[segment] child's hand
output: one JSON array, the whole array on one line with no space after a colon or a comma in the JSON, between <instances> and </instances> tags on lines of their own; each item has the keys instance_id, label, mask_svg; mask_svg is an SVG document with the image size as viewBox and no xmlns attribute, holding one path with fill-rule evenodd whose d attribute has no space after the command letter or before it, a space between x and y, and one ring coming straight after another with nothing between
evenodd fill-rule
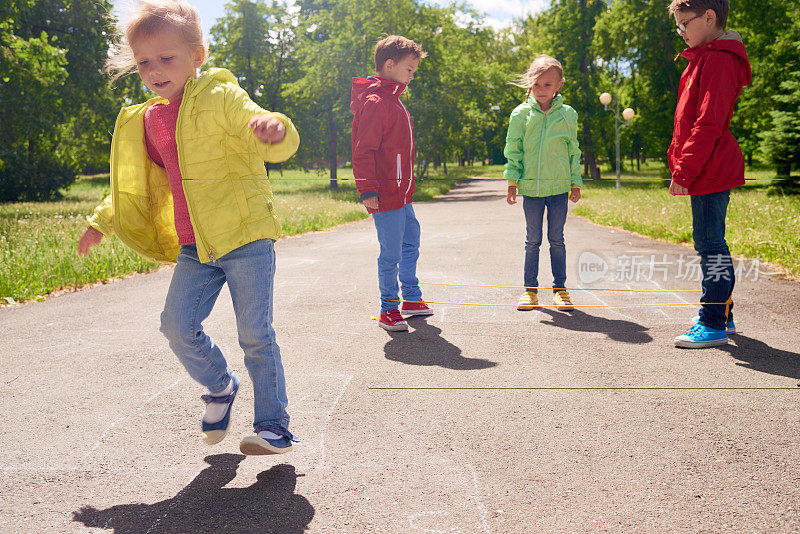
<instances>
[{"instance_id":1,"label":"child's hand","mask_svg":"<svg viewBox=\"0 0 800 534\"><path fill-rule=\"evenodd\" d=\"M669 194L674 196L679 195L688 195L689 193L688 189L684 187L672 180L670 184L669 190Z\"/></svg>"},{"instance_id":2,"label":"child's hand","mask_svg":"<svg viewBox=\"0 0 800 534\"><path fill-rule=\"evenodd\" d=\"M576 203L580 200L581 196L581 188L579 187L573 186L571 190L571 192L568 199L574 203Z\"/></svg>"},{"instance_id":3,"label":"child's hand","mask_svg":"<svg viewBox=\"0 0 800 534\"><path fill-rule=\"evenodd\" d=\"M100 243L103 237L102 233L92 227L88 227L84 232L79 240L78 251L78 255L87 255L91 247Z\"/></svg>"},{"instance_id":4,"label":"child's hand","mask_svg":"<svg viewBox=\"0 0 800 534\"><path fill-rule=\"evenodd\" d=\"M508 188L507 199L506 198L508 205L512 205L517 203L516 199L517 195L517 187L515 186L511 186L511 184Z\"/></svg>"},{"instance_id":5,"label":"child's hand","mask_svg":"<svg viewBox=\"0 0 800 534\"><path fill-rule=\"evenodd\" d=\"M266 143L272 144L277 143L283 140L285 135L285 127L281 121L276 118L265 114L254 116L249 122L248 126L257 138Z\"/></svg>"},{"instance_id":6,"label":"child's hand","mask_svg":"<svg viewBox=\"0 0 800 534\"><path fill-rule=\"evenodd\" d=\"M379 208L379 202L378 197L374 196L364 199L362 202L365 207L372 210L378 210Z\"/></svg>"}]
</instances>

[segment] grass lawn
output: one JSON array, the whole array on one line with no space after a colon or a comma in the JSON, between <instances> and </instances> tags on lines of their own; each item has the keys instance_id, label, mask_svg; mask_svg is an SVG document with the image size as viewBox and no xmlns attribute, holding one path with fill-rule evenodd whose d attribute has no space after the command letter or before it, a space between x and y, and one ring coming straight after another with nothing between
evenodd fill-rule
<instances>
[{"instance_id":1,"label":"grass lawn","mask_svg":"<svg viewBox=\"0 0 800 534\"><path fill-rule=\"evenodd\" d=\"M106 239L86 257L77 256L78 239L86 226L85 218L109 191L108 175L81 178L64 192L64 199L53 202L0 203L0 306L36 299L58 290L74 288L139 272L146 272L158 268L160 264L144 260L116 239ZM339 169L339 188L331 191L326 174L308 173L299 171L271 172L271 183L285 235L294 235L366 218L367 214L358 200L351 169ZM453 168L446 180L439 173L430 173L435 180L419 182L414 201L425 201L447 192L461 178L478 173L480 168L469 173L463 168Z\"/></svg>"},{"instance_id":2,"label":"grass lawn","mask_svg":"<svg viewBox=\"0 0 800 534\"><path fill-rule=\"evenodd\" d=\"M659 179L660 165L650 164L640 172L622 175L621 190L616 190L613 172L604 173L612 179L596 182L585 182L583 198L573 212L601 225L618 227L661 240L677 243L692 243L692 217L689 197L669 195L666 189L667 183ZM749 169L746 173L747 182L745 186L733 190L727 214L726 239L732 254L755 258L775 264L792 277L800 277L800 196L770 195L768 191L774 176L774 170Z\"/></svg>"},{"instance_id":3,"label":"grass lawn","mask_svg":"<svg viewBox=\"0 0 800 534\"><path fill-rule=\"evenodd\" d=\"M582 198L575 208L573 213L602 225L620 228L661 240L676 243L692 244L692 221L689 197L668 195L666 182L661 175L663 164L649 161L639 172L623 172L621 176L621 189L616 191L614 170L606 168L601 181L584 181ZM753 168L746 171L747 185L733 190L727 216L726 239L733 254L755 258L775 264L791 277L800 278L800 196L768 194L776 172L768 168ZM501 177L503 166L484 167L486 176Z\"/></svg>"}]
</instances>

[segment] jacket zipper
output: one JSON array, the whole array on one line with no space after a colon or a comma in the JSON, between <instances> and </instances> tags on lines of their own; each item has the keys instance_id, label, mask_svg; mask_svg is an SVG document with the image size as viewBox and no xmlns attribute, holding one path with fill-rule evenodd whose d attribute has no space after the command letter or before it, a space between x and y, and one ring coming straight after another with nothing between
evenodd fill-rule
<instances>
[{"instance_id":1,"label":"jacket zipper","mask_svg":"<svg viewBox=\"0 0 800 534\"><path fill-rule=\"evenodd\" d=\"M541 172L542 151L543 150L546 132L547 114L543 112L544 117L541 135L537 166L537 198L540 194Z\"/></svg>"},{"instance_id":2,"label":"jacket zipper","mask_svg":"<svg viewBox=\"0 0 800 534\"><path fill-rule=\"evenodd\" d=\"M176 143L178 155L178 162L182 180L181 185L183 189L184 195L187 200L187 207L190 215L190 219L195 235L196 241L199 241L202 246L207 252L210 261L215 261L213 250L208 244L199 229L196 217L193 210L192 204L188 201L189 197L184 186L185 174L183 165L182 148L181 139L179 135L182 117L187 94L194 82L190 79L185 86L176 124Z\"/></svg>"},{"instance_id":3,"label":"jacket zipper","mask_svg":"<svg viewBox=\"0 0 800 534\"><path fill-rule=\"evenodd\" d=\"M397 168L396 173L396 177L398 188L401 184L402 176L401 155L400 153L397 154L396 162L396 166Z\"/></svg>"},{"instance_id":4,"label":"jacket zipper","mask_svg":"<svg viewBox=\"0 0 800 534\"><path fill-rule=\"evenodd\" d=\"M410 164L413 168L413 128L411 122L410 115L407 110L402 103L398 98L398 103L401 108L406 115L410 138L410 144L411 146L409 150L410 154L410 159L409 157ZM404 195L408 195L413 182L410 175L408 187ZM398 154L398 163L399 165L400 158Z\"/></svg>"}]
</instances>

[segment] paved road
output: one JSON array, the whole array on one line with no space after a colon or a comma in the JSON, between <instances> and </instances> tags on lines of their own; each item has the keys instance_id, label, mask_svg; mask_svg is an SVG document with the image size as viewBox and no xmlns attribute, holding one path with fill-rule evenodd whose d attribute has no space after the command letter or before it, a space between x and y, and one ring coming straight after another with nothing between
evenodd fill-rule
<instances>
[{"instance_id":1,"label":"paved road","mask_svg":"<svg viewBox=\"0 0 800 534\"><path fill-rule=\"evenodd\" d=\"M238 453L238 440L250 430L252 394L237 343L230 298L224 292L206 326L228 353L245 386L235 408L232 435L214 447L203 446L197 433L201 390L182 370L158 330L158 318L171 274L171 269L0 311L0 532L254 532L400 532L753 531L798 532L800 526L800 342L797 327L800 285L744 271L735 293L740 334L725 348L691 351L673 348L672 338L686 328L695 312L694 306L586 307L569 314L546 309L523 313L511 307L437 305L433 318L411 320L412 332L389 334L377 327L376 237L370 220L278 242L276 326L285 362L294 432L305 439L289 456L245 458ZM505 206L501 182L477 181L457 188L440 201L416 206L423 229L420 279L437 283L517 285L521 282L523 227L522 208ZM659 243L569 217L566 229L569 280L575 303L586 305L697 302L697 293L607 292L600 289L693 289L690 248ZM423 288L429 301L514 304L518 289L434 286ZM549 261L544 251L542 283L550 283ZM457 389L373 389L389 387Z\"/></svg>"}]
</instances>

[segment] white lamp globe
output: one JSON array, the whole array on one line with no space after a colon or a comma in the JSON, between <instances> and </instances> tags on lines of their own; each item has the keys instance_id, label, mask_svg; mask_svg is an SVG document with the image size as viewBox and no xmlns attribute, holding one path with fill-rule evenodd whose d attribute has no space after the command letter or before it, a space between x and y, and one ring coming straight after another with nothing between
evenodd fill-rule
<instances>
[{"instance_id":1,"label":"white lamp globe","mask_svg":"<svg viewBox=\"0 0 800 534\"><path fill-rule=\"evenodd\" d=\"M635 116L635 111L631 108L627 108L623 111L622 115L624 120L628 121L632 120Z\"/></svg>"},{"instance_id":2,"label":"white lamp globe","mask_svg":"<svg viewBox=\"0 0 800 534\"><path fill-rule=\"evenodd\" d=\"M607 93L602 93L599 98L601 103L605 106L608 106L612 101L612 97L609 93L605 92Z\"/></svg>"}]
</instances>

